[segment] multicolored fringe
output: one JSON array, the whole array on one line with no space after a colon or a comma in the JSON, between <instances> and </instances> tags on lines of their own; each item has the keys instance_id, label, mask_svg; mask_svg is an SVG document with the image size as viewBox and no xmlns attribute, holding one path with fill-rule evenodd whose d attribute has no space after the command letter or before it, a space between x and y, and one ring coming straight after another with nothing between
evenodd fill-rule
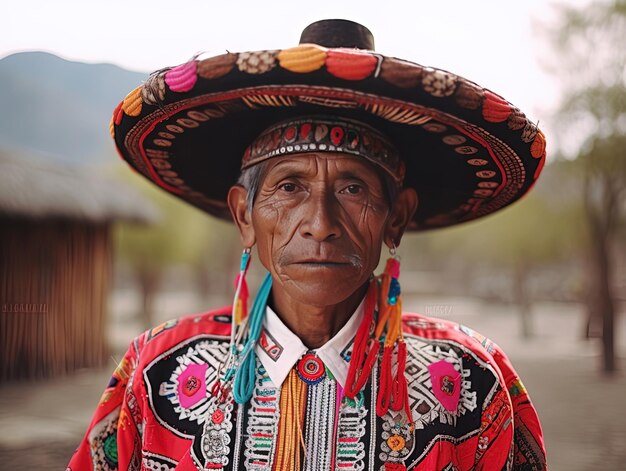
<instances>
[{"instance_id":1,"label":"multicolored fringe","mask_svg":"<svg viewBox=\"0 0 626 471\"><path fill-rule=\"evenodd\" d=\"M237 361L236 361L231 374L234 374L234 380L233 393L235 401L240 404L248 402L252 396L255 382L256 355L255 348L260 336L268 298L271 290L272 280L270 273L267 273L256 297L250 315L245 319L249 320L246 324L242 323L241 327L237 333L235 345L233 345ZM228 369L226 372L226 381L230 378ZM245 344L241 347L244 338L245 336Z\"/></svg>"},{"instance_id":2,"label":"multicolored fringe","mask_svg":"<svg viewBox=\"0 0 626 471\"><path fill-rule=\"evenodd\" d=\"M389 410L398 411L404 409L411 425L413 421L408 399L408 385L404 374L407 352L402 332L401 319L402 307L400 286L398 280L400 268L399 260L393 256L387 261L384 273L380 277L371 279L365 303L365 316L356 336L348 373L345 395L352 399L361 391L370 375L379 353L381 344L383 342L383 354L380 369L380 387L377 399L377 415L383 417ZM393 375L393 354L396 347L396 373ZM373 319L376 306L378 310L377 320Z\"/></svg>"},{"instance_id":3,"label":"multicolored fringe","mask_svg":"<svg viewBox=\"0 0 626 471\"><path fill-rule=\"evenodd\" d=\"M242 404L249 401L253 393L255 376L256 360L256 354L254 349L259 339L264 318L267 301L271 289L272 279L268 272L256 296L249 317L247 311L247 307L249 292L245 278L249 267L250 259L250 249L246 248L242 254L239 273L235 281L236 288L233 304L231 336L230 348L226 359L220 367L219 376L212 388L212 395L218 397L222 403L226 402L231 392L236 402Z\"/></svg>"},{"instance_id":4,"label":"multicolored fringe","mask_svg":"<svg viewBox=\"0 0 626 471\"><path fill-rule=\"evenodd\" d=\"M302 459L306 452L303 433L308 385L300 379L295 369L291 369L290 373L283 384L280 396L280 407L281 415L279 423L278 440L276 448L274 469L300 471L302 467Z\"/></svg>"},{"instance_id":5,"label":"multicolored fringe","mask_svg":"<svg viewBox=\"0 0 626 471\"><path fill-rule=\"evenodd\" d=\"M235 293L233 303L233 317L232 315L233 329L231 335L234 336L235 329L247 315L247 311L249 292L246 280L246 276L249 266L251 258L251 250L247 248L243 250L240 266L240 270L235 280Z\"/></svg>"}]
</instances>

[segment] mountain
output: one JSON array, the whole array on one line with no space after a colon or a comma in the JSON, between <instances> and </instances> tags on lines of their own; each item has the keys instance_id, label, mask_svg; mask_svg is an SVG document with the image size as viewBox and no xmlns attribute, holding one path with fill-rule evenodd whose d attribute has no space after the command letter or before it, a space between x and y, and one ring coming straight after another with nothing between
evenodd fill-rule
<instances>
[{"instance_id":1,"label":"mountain","mask_svg":"<svg viewBox=\"0 0 626 471\"><path fill-rule=\"evenodd\" d=\"M132 72L111 64L88 64L66 60L49 53L39 52L24 52L7 56L0 61L0 148L45 156L47 160L57 160L73 164L97 164L111 157L113 146L108 127L113 110L125 95L147 78L148 74Z\"/></svg>"}]
</instances>

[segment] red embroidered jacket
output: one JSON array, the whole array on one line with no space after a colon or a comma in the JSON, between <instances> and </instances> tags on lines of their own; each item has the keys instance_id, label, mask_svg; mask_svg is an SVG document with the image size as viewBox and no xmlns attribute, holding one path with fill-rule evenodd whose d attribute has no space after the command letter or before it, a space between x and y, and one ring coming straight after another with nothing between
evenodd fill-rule
<instances>
[{"instance_id":1,"label":"red embroidered jacket","mask_svg":"<svg viewBox=\"0 0 626 471\"><path fill-rule=\"evenodd\" d=\"M407 313L403 317L403 329L408 352L406 374L414 426L409 426L397 412L390 411L382 417L376 417L377 367L361 393L353 400L343 396L343 389L331 373L319 383L308 388L303 439L305 446L302 469L467 470L547 470L542 433L537 414L523 385L508 359L498 346L462 325ZM219 364L226 354L230 337L230 308L163 323L134 339L104 392L85 436L68 465L68 470L119 470L275 469L278 454L283 453L287 438L280 434L280 386L274 385L262 363L258 360L256 388L249 404L239 405L230 402L224 412L216 409L211 390ZM279 333L267 331L272 356L279 351L281 338ZM351 341L339 355L347 364L350 355Z\"/></svg>"}]
</instances>

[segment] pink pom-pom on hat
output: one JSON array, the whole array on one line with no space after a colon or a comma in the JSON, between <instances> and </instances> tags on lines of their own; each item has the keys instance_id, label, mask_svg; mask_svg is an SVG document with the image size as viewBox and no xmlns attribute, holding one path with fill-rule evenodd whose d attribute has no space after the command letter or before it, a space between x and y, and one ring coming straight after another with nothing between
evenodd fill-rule
<instances>
[{"instance_id":1,"label":"pink pom-pom on hat","mask_svg":"<svg viewBox=\"0 0 626 471\"><path fill-rule=\"evenodd\" d=\"M196 61L192 61L173 68L165 74L165 82L173 92L188 92L193 88L197 80L197 65Z\"/></svg>"}]
</instances>

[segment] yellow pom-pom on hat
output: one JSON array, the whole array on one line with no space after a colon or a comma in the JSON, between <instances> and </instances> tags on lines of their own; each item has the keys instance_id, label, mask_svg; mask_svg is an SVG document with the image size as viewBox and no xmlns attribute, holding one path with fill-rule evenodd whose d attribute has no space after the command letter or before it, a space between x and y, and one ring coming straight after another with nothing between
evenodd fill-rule
<instances>
[{"instance_id":1,"label":"yellow pom-pom on hat","mask_svg":"<svg viewBox=\"0 0 626 471\"><path fill-rule=\"evenodd\" d=\"M532 157L537 158L541 158L545 155L546 151L546 141L545 136L542 131L538 130L537 134L532 144L530 149Z\"/></svg>"},{"instance_id":2,"label":"yellow pom-pom on hat","mask_svg":"<svg viewBox=\"0 0 626 471\"><path fill-rule=\"evenodd\" d=\"M279 63L281 67L292 72L299 73L308 73L320 69L325 63L327 55L327 49L320 46L312 44L304 44L296 47L283 50L278 54Z\"/></svg>"},{"instance_id":3,"label":"yellow pom-pom on hat","mask_svg":"<svg viewBox=\"0 0 626 471\"><path fill-rule=\"evenodd\" d=\"M122 109L127 115L132 116L139 116L141 113L143 101L142 100L142 87L144 86L139 86L129 93L124 99L122 103Z\"/></svg>"}]
</instances>

